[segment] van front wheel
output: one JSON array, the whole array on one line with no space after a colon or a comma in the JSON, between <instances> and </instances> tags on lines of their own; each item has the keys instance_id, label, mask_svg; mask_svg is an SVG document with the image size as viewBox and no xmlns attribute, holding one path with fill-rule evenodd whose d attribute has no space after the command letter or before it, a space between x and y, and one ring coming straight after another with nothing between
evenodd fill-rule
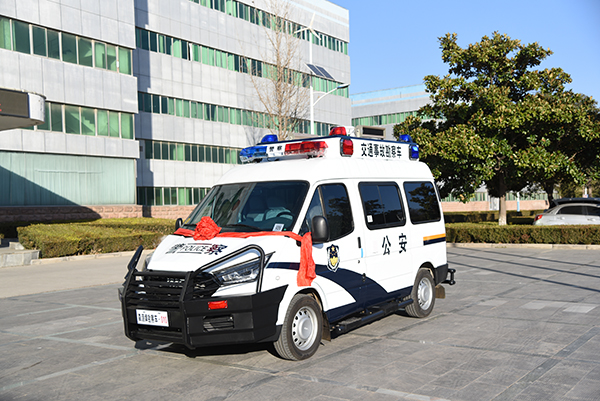
<instances>
[{"instance_id":1,"label":"van front wheel","mask_svg":"<svg viewBox=\"0 0 600 401\"><path fill-rule=\"evenodd\" d=\"M420 318L427 317L433 309L435 301L435 285L430 270L422 267L418 272L415 281L410 297L413 299L413 302L405 308L406 312L411 316Z\"/></svg>"},{"instance_id":2,"label":"van front wheel","mask_svg":"<svg viewBox=\"0 0 600 401\"><path fill-rule=\"evenodd\" d=\"M291 301L287 311L279 338L274 344L276 351L282 358L292 360L301 360L306 359L315 354L318 348L322 334L323 318L320 307L316 300L311 296L303 294L296 294Z\"/></svg>"}]
</instances>

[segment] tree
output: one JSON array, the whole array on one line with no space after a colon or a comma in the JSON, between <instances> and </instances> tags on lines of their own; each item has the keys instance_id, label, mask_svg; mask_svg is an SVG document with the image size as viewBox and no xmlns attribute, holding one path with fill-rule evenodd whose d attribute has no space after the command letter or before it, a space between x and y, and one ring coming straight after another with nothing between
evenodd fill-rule
<instances>
[{"instance_id":1,"label":"tree","mask_svg":"<svg viewBox=\"0 0 600 401\"><path fill-rule=\"evenodd\" d=\"M302 60L300 49L301 40L293 30L295 25L290 22L290 3L279 0L270 0L269 4L271 13L266 15L268 22L264 27L264 34L267 41L268 49L266 53L261 55L262 61L252 64L251 71L251 78L259 100L267 116L267 126L276 132L280 140L290 139L298 126L306 117L308 106L308 92L305 86L304 77L301 72Z\"/></svg>"},{"instance_id":2,"label":"tree","mask_svg":"<svg viewBox=\"0 0 600 401\"><path fill-rule=\"evenodd\" d=\"M597 117L594 117L595 103L591 98L565 90L565 85L571 82L571 77L559 68L533 70L553 52L535 43L525 45L495 31L491 38L484 36L481 41L463 49L457 45L457 34L448 34L440 39L443 61L449 64L449 74L443 77L430 75L423 78L432 102L419 110L419 118L411 117L394 129L396 135L408 133L419 143L423 160L430 165L439 185L442 197L452 194L467 201L482 184L486 186L489 194L500 199L499 224L506 225L506 194L536 184L546 186L569 177L574 181L583 182L586 176L597 174L598 158L598 153L590 155L600 134Z\"/></svg>"}]
</instances>

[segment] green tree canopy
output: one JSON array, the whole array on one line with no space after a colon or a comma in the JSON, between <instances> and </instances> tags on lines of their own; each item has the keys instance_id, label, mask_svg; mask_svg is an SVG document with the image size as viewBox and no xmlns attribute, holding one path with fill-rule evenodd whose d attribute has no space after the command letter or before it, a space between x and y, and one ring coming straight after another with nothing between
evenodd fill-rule
<instances>
[{"instance_id":1,"label":"green tree canopy","mask_svg":"<svg viewBox=\"0 0 600 401\"><path fill-rule=\"evenodd\" d=\"M537 183L547 187L567 178L583 183L586 178L597 174L599 157L597 140L600 136L596 101L586 96L565 90L565 86L571 82L571 77L559 68L535 70L552 52L535 43L525 45L495 31L491 38L484 36L481 41L463 48L457 45L457 34L448 34L440 39L443 61L449 64L449 74L443 77L428 75L424 80L432 102L419 110L419 118L411 117L394 128L395 135L410 134L420 146L422 160L429 164L438 182L443 197L451 193L466 200L484 183L491 195L500 198L500 224L506 224L506 192L519 190Z\"/></svg>"}]
</instances>

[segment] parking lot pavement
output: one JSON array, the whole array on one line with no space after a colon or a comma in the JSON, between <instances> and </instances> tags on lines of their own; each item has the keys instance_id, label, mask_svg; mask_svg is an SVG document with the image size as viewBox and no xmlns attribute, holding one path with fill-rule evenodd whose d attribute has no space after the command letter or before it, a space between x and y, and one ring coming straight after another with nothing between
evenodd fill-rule
<instances>
[{"instance_id":1,"label":"parking lot pavement","mask_svg":"<svg viewBox=\"0 0 600 401\"><path fill-rule=\"evenodd\" d=\"M457 400L600 400L600 251L586 250L498 249L450 248L448 252L450 265L457 270L457 285L446 287L446 299L437 299L433 314L425 319L413 319L398 313L324 343L313 358L299 362L289 362L275 357L271 345L227 346L190 351L182 347L148 342L133 343L124 336L116 284L93 285L82 288L49 286L55 291L7 297L0 292L0 400L96 400L157 399L238 400ZM11 281L25 287L38 280L36 270L26 269L19 281L11 269ZM63 274L72 267L61 264L43 265L46 275L55 269ZM106 259L107 266L126 265L128 257ZM6 275L7 270L0 268L0 283ZM97 270L104 262L94 262Z\"/></svg>"}]
</instances>

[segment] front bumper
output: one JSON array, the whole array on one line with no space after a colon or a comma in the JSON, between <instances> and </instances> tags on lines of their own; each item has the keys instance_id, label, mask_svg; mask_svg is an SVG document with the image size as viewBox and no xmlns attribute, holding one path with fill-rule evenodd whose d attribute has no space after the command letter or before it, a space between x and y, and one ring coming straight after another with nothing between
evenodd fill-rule
<instances>
[{"instance_id":1,"label":"front bumper","mask_svg":"<svg viewBox=\"0 0 600 401\"><path fill-rule=\"evenodd\" d=\"M126 337L135 341L144 339L177 343L192 348L213 345L218 345L267 341L274 341L278 334L276 326L279 306L285 292L286 286L272 290L245 296L239 296L186 300L175 306L169 303L133 301L127 294L127 290L123 293L122 307ZM137 323L136 309L168 312L169 327L159 327ZM227 309L209 310L209 302L223 301L227 300Z\"/></svg>"},{"instance_id":2,"label":"front bumper","mask_svg":"<svg viewBox=\"0 0 600 401\"><path fill-rule=\"evenodd\" d=\"M278 335L277 322L279 306L284 296L287 286L280 287L262 292L262 276L265 265L265 255L262 249L256 246L248 246L195 271L137 271L136 266L142 251L140 247L130 262L124 285L119 293L126 336L135 341L144 339L177 343L192 348L204 346L267 341L275 341ZM257 281L256 294L220 297L213 296L220 284L210 275L202 271L229 258L234 257L249 250L259 251L260 257L260 271ZM138 311L143 315L152 315L157 313L169 322L165 325L154 325L143 319L143 324L138 323Z\"/></svg>"}]
</instances>

